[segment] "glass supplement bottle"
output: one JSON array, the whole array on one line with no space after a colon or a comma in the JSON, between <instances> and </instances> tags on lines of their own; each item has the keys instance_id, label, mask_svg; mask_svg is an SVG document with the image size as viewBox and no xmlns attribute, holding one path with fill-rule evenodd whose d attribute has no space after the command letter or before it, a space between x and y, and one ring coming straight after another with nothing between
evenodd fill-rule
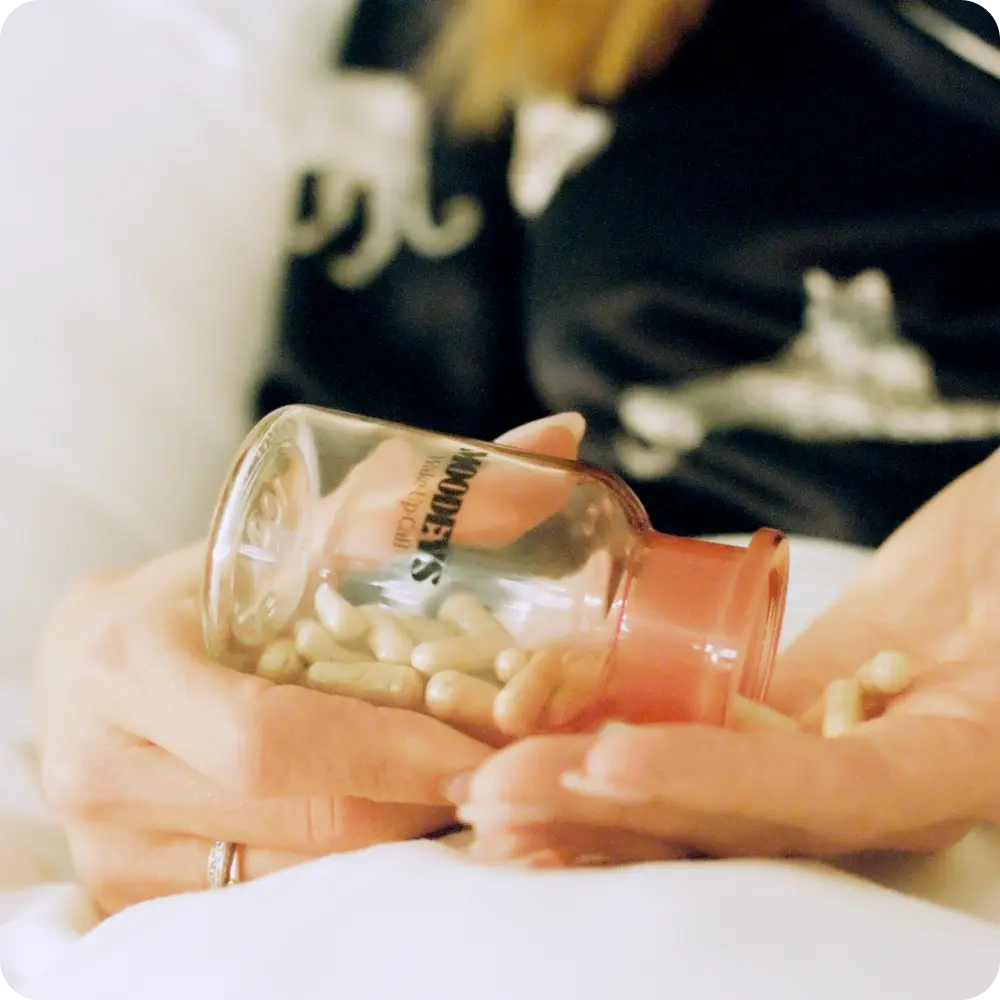
<instances>
[{"instance_id":1,"label":"glass supplement bottle","mask_svg":"<svg viewBox=\"0 0 1000 1000\"><path fill-rule=\"evenodd\" d=\"M494 745L537 733L587 730L604 721L729 723L736 705L764 698L778 643L788 578L788 543L778 531L759 530L746 548L664 535L654 531L639 500L619 478L581 463L535 456L513 448L452 437L328 410L295 405L272 413L250 433L226 481L212 525L204 588L204 632L211 658L274 681L429 714Z\"/></svg>"}]
</instances>

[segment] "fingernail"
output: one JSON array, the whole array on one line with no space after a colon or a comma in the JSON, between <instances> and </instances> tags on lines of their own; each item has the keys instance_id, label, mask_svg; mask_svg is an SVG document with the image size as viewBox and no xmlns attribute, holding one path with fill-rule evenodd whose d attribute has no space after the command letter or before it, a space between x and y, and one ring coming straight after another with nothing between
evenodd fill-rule
<instances>
[{"instance_id":1,"label":"fingernail","mask_svg":"<svg viewBox=\"0 0 1000 1000\"><path fill-rule=\"evenodd\" d=\"M587 423L583 415L577 412L570 412L558 415L558 422L569 431L578 443L582 441L586 433L587 427Z\"/></svg>"},{"instance_id":2,"label":"fingernail","mask_svg":"<svg viewBox=\"0 0 1000 1000\"><path fill-rule=\"evenodd\" d=\"M496 443L505 444L517 441L525 435L542 428L551 427L561 427L568 431L577 443L581 442L587 430L586 420L579 412L565 412L541 418L508 431L496 438Z\"/></svg>"},{"instance_id":3,"label":"fingernail","mask_svg":"<svg viewBox=\"0 0 1000 1000\"><path fill-rule=\"evenodd\" d=\"M560 776L560 783L565 790L590 798L594 798L627 804L643 803L649 801L650 796L636 789L631 789L599 782L580 771L568 771Z\"/></svg>"},{"instance_id":4,"label":"fingernail","mask_svg":"<svg viewBox=\"0 0 1000 1000\"><path fill-rule=\"evenodd\" d=\"M566 862L560 853L553 849L542 849L520 859L522 864L529 868L538 870L549 869L562 868L566 866Z\"/></svg>"},{"instance_id":5,"label":"fingernail","mask_svg":"<svg viewBox=\"0 0 1000 1000\"><path fill-rule=\"evenodd\" d=\"M469 857L478 862L491 864L512 863L520 861L522 848L522 838L514 834L498 835L494 834L485 841L475 839L469 849Z\"/></svg>"},{"instance_id":6,"label":"fingernail","mask_svg":"<svg viewBox=\"0 0 1000 1000\"><path fill-rule=\"evenodd\" d=\"M498 850L478 856L474 860L490 865L506 867L516 869L543 869L564 868L566 864L565 859L556 851L552 849L540 849L525 854L521 852L521 842L512 843L509 851Z\"/></svg>"},{"instance_id":7,"label":"fingernail","mask_svg":"<svg viewBox=\"0 0 1000 1000\"><path fill-rule=\"evenodd\" d=\"M461 806L468 799L474 771L466 771L453 776L445 782L442 788L442 793L447 800L457 806Z\"/></svg>"},{"instance_id":8,"label":"fingernail","mask_svg":"<svg viewBox=\"0 0 1000 1000\"><path fill-rule=\"evenodd\" d=\"M485 805L481 804L461 805L457 814L460 821L470 826L491 826L495 825L512 826L525 826L542 825L554 822L557 817L551 809L540 806L516 804L492 803Z\"/></svg>"}]
</instances>

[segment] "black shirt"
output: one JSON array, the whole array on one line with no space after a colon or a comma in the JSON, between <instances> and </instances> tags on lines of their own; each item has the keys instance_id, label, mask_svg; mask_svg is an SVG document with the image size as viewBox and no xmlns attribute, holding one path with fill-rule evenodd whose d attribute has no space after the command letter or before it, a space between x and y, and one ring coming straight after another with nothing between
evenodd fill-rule
<instances>
[{"instance_id":1,"label":"black shirt","mask_svg":"<svg viewBox=\"0 0 1000 1000\"><path fill-rule=\"evenodd\" d=\"M387 222L391 183L377 182L348 221L290 260L278 345L257 399L260 413L290 402L309 402L485 439L550 410L578 409L591 423L584 457L619 471L637 489L659 530L688 534L745 531L761 526L876 545L923 502L1000 444L1000 89L996 23L970 0L899 4L885 0L716 0L706 22L658 77L610 107L569 109L568 119L600 133L538 211L526 215L511 203L510 160L523 120L489 140L457 141L431 121L426 186L441 239L430 249L418 236L436 223L417 225L359 279L330 268ZM410 73L437 25L442 5L421 0L362 0L340 63L356 85ZM891 280L898 326L875 308L872 333L842 332L837 297L815 311L825 327L803 331L803 275L817 267L844 281L874 267ZM360 182L346 156L305 179L299 221L314 222L336 179ZM635 386L656 387L642 410L622 406ZM482 215L462 241L456 219L472 203ZM375 173L391 176L387 143Z\"/></svg>"}]
</instances>

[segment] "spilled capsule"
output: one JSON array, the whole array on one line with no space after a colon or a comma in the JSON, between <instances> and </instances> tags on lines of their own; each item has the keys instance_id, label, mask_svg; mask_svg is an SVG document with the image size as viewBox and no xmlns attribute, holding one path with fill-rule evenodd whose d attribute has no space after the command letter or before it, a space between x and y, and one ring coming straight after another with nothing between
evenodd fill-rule
<instances>
[{"instance_id":1,"label":"spilled capsule","mask_svg":"<svg viewBox=\"0 0 1000 1000\"><path fill-rule=\"evenodd\" d=\"M861 722L863 717L862 690L860 685L854 678L835 680L827 687L824 698L824 711L822 723L822 735L827 738L836 738L848 734Z\"/></svg>"}]
</instances>

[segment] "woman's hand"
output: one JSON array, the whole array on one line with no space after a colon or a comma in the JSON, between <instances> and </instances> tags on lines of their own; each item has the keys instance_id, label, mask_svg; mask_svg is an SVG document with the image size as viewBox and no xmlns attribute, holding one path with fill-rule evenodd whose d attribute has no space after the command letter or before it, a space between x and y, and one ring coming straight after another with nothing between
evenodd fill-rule
<instances>
[{"instance_id":1,"label":"woman's hand","mask_svg":"<svg viewBox=\"0 0 1000 1000\"><path fill-rule=\"evenodd\" d=\"M452 796L463 801L461 815L476 826L478 855L488 858L533 857L537 863L556 864L600 856L616 860L670 857L695 851L715 855L824 855L876 848L938 850L956 841L977 821L1000 821L1000 560L1000 459L999 453L942 492L880 549L865 573L782 657L771 693L771 704L803 722L803 731L739 733L694 726L610 728L598 736L538 738L510 747L485 764L471 780L457 782ZM881 649L900 649L910 654L915 676L911 689L889 703L884 715L833 741L814 735L824 689L832 680L849 676Z\"/></svg>"},{"instance_id":2,"label":"woman's hand","mask_svg":"<svg viewBox=\"0 0 1000 1000\"><path fill-rule=\"evenodd\" d=\"M442 791L447 778L483 763L491 749L424 715L379 707L294 686L278 686L207 662L203 647L200 604L203 544L158 559L136 570L104 575L81 584L56 610L41 647L39 682L42 731L42 768L45 791L64 822L77 872L106 913L154 897L204 888L211 842L224 839L240 845L240 877L249 880L312 857L413 837L445 827L455 816ZM568 414L519 429L503 439L513 446L571 458L582 434L581 418Z\"/></svg>"}]
</instances>

